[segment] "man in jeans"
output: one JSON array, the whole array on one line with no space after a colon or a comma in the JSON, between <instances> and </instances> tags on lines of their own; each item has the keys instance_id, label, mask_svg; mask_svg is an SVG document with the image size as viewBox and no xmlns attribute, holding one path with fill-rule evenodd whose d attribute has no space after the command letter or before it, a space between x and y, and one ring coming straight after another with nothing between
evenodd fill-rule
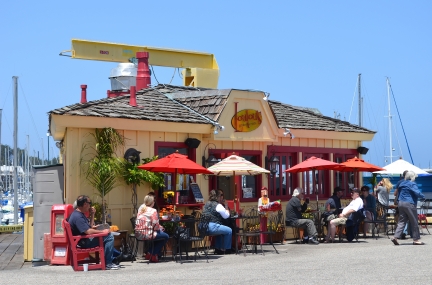
<instances>
[{"instance_id":1,"label":"man in jeans","mask_svg":"<svg viewBox=\"0 0 432 285\"><path fill-rule=\"evenodd\" d=\"M303 242L315 245L318 245L319 243L317 239L317 232L314 224L312 220L308 219L302 219L302 213L306 211L308 204L305 200L302 206L301 201L303 198L303 192L302 188L298 187L293 191L293 195L286 207L286 225L298 228L302 228L305 229L304 237L303 238Z\"/></svg>"},{"instance_id":2,"label":"man in jeans","mask_svg":"<svg viewBox=\"0 0 432 285\"><path fill-rule=\"evenodd\" d=\"M68 221L71 227L72 233L73 236L82 235L87 235L103 233L107 235L103 237L106 270L115 270L119 268L119 266L112 263L113 259L113 251L114 239L109 229L97 230L93 223L94 218L95 208L91 206L91 201L89 197L84 195L81 195L76 199L77 207L73 213L69 216ZM91 248L99 245L99 238L92 238L88 239L83 239L79 242L78 246L82 248ZM90 220L92 221L90 226L89 221L85 215L86 212L90 212Z\"/></svg>"}]
</instances>

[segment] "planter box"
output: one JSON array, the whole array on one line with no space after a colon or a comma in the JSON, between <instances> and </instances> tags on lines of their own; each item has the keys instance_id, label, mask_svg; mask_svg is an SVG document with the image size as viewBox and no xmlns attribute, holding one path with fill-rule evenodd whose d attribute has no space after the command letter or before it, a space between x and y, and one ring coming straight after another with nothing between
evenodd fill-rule
<instances>
[{"instance_id":1,"label":"planter box","mask_svg":"<svg viewBox=\"0 0 432 285\"><path fill-rule=\"evenodd\" d=\"M284 244L285 238L284 233L285 235L285 231L281 231L283 232L276 232L272 237L272 239L273 243L280 242L282 244Z\"/></svg>"}]
</instances>

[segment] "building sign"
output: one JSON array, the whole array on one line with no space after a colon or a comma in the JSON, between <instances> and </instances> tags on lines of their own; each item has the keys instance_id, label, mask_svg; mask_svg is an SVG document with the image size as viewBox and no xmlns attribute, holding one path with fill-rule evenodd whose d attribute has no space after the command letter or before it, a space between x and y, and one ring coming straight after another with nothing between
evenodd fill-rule
<instances>
[{"instance_id":1,"label":"building sign","mask_svg":"<svg viewBox=\"0 0 432 285\"><path fill-rule=\"evenodd\" d=\"M238 132L250 132L256 129L261 125L262 121L262 115L260 111L249 109L245 109L240 111L236 112L231 121L231 123L234 129Z\"/></svg>"}]
</instances>

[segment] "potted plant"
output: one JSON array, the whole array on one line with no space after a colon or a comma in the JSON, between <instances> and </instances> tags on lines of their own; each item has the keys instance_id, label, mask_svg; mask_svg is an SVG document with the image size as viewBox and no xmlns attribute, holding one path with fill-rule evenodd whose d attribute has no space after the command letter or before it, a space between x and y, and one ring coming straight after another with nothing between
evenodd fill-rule
<instances>
[{"instance_id":1,"label":"potted plant","mask_svg":"<svg viewBox=\"0 0 432 285\"><path fill-rule=\"evenodd\" d=\"M125 154L125 158L122 162L122 176L126 184L132 186L132 202L134 210L134 214L136 215L138 210L137 199L137 186L144 182L150 183L152 189L156 190L164 186L164 177L162 173L154 173L149 171L143 170L138 168L139 157L136 159L130 157ZM159 157L155 156L154 157L142 159L144 164L155 160Z\"/></svg>"},{"instance_id":2,"label":"potted plant","mask_svg":"<svg viewBox=\"0 0 432 285\"><path fill-rule=\"evenodd\" d=\"M119 147L124 145L124 137L118 133L115 129L108 127L109 128L95 129L95 133L90 133L94 141L83 144L80 162L82 172L84 173L87 181L91 186L95 188L97 192L96 194L101 197L102 203L101 209L102 215L102 222L106 224L106 206L105 197L115 186L121 170L121 160L115 155L116 151ZM90 153L84 155L83 152L90 149Z\"/></svg>"}]
</instances>

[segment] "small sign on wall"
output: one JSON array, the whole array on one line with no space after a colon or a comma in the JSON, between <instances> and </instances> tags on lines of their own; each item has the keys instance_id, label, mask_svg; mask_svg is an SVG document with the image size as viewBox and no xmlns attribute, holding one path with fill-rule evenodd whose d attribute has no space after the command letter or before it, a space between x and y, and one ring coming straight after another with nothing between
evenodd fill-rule
<instances>
[{"instance_id":1,"label":"small sign on wall","mask_svg":"<svg viewBox=\"0 0 432 285\"><path fill-rule=\"evenodd\" d=\"M253 193L253 189L251 188L243 188L243 198L252 198L254 197Z\"/></svg>"},{"instance_id":2,"label":"small sign on wall","mask_svg":"<svg viewBox=\"0 0 432 285\"><path fill-rule=\"evenodd\" d=\"M204 199L200 189L197 183L190 183L190 188L193 194L196 203L204 203Z\"/></svg>"}]
</instances>

